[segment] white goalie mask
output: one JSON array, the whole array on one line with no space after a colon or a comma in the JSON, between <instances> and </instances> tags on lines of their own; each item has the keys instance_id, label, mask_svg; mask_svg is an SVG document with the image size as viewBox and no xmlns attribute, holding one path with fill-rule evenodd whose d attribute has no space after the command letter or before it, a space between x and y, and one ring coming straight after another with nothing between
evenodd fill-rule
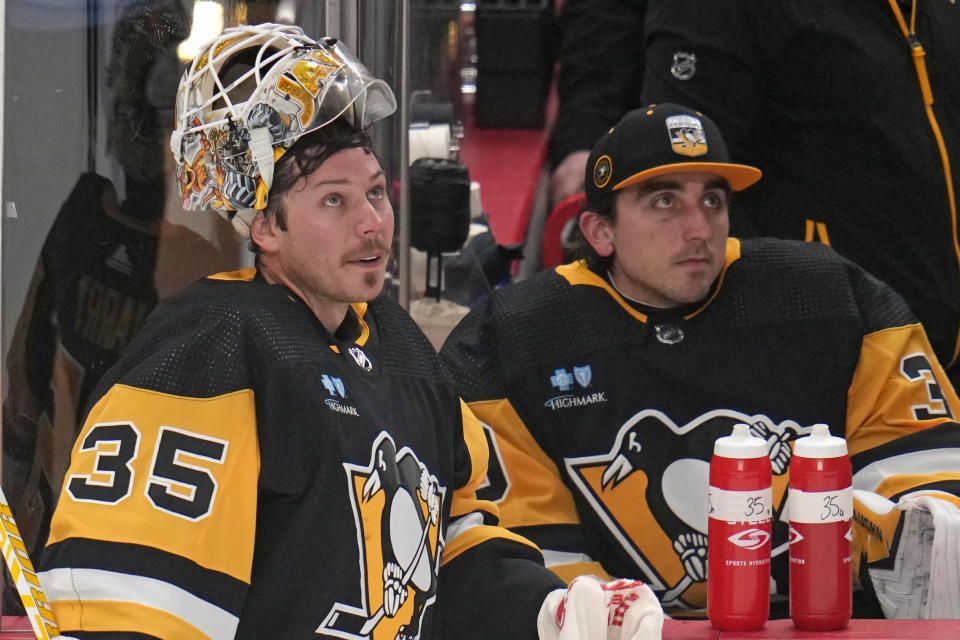
<instances>
[{"instance_id":1,"label":"white goalie mask","mask_svg":"<svg viewBox=\"0 0 960 640\"><path fill-rule=\"evenodd\" d=\"M230 220L240 233L249 237L249 227L257 210L263 210L272 181L274 162L302 136L342 117L361 130L397 109L394 94L385 82L376 78L339 42L334 38L311 39L298 26L271 24L230 27L198 53L181 78L176 101L176 128L171 136L171 148L176 161L183 209L193 211L215 211Z\"/></svg>"}]
</instances>

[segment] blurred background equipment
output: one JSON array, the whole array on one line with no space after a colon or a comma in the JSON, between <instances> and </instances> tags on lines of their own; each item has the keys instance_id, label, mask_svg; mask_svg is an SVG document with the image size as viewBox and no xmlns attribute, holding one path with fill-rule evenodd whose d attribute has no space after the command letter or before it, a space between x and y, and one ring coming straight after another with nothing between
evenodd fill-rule
<instances>
[{"instance_id":1,"label":"blurred background equipment","mask_svg":"<svg viewBox=\"0 0 960 640\"><path fill-rule=\"evenodd\" d=\"M468 168L457 161L445 158L419 158L410 166L410 212L411 246L427 253L426 295L440 301L442 286L443 253L459 251L467 238L470 222L470 182Z\"/></svg>"},{"instance_id":2,"label":"blurred background equipment","mask_svg":"<svg viewBox=\"0 0 960 640\"><path fill-rule=\"evenodd\" d=\"M479 0L476 4L477 70L476 107L475 114L477 125L485 127L541 128L545 125L547 99L552 79L554 55L554 0Z\"/></svg>"}]
</instances>

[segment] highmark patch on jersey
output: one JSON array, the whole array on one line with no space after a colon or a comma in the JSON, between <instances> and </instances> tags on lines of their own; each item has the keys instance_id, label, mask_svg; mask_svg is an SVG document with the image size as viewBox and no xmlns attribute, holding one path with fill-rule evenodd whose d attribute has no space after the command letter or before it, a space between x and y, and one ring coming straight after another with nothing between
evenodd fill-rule
<instances>
[{"instance_id":1,"label":"highmark patch on jersey","mask_svg":"<svg viewBox=\"0 0 960 640\"><path fill-rule=\"evenodd\" d=\"M347 391L344 383L341 377L335 377L325 373L321 377L321 382L329 395L324 401L325 404L330 410L341 414L359 417L359 413L356 407L347 402Z\"/></svg>"},{"instance_id":2,"label":"highmark patch on jersey","mask_svg":"<svg viewBox=\"0 0 960 640\"><path fill-rule=\"evenodd\" d=\"M369 465L344 463L355 520L360 562L361 583L356 594L343 594L330 610L316 631L318 635L355 640L415 640L421 638L421 623L425 610L435 602L440 556L444 543L439 526L441 509L446 491L411 450L405 447L398 452L391 436L382 431L372 445Z\"/></svg>"},{"instance_id":3,"label":"highmark patch on jersey","mask_svg":"<svg viewBox=\"0 0 960 640\"><path fill-rule=\"evenodd\" d=\"M773 485L774 519L778 520L786 503L787 491L787 470L792 453L790 441L811 431L790 419L777 424L764 415L748 415L732 410L713 410L680 427L662 411L646 409L628 419L618 431L607 454L565 458L566 472L600 520L643 574L644 579L657 591L664 606L699 608L706 604L707 533L709 462L716 438L730 433L735 423L751 424L751 432L767 441L774 473ZM786 541L772 552L777 555L786 551Z\"/></svg>"},{"instance_id":4,"label":"highmark patch on jersey","mask_svg":"<svg viewBox=\"0 0 960 640\"><path fill-rule=\"evenodd\" d=\"M561 394L549 398L544 402L544 406L554 410L583 406L608 402L605 391L582 392L591 387L592 377L592 367L588 364L581 366L572 366L572 373L563 367L556 369L549 377L551 387L558 390Z\"/></svg>"}]
</instances>

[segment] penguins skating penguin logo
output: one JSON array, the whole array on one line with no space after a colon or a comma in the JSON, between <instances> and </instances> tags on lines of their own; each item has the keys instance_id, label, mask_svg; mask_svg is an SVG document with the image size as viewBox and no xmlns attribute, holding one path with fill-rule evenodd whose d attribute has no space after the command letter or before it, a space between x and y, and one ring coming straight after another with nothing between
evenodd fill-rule
<instances>
[{"instance_id":1,"label":"penguins skating penguin logo","mask_svg":"<svg viewBox=\"0 0 960 640\"><path fill-rule=\"evenodd\" d=\"M389 433L382 432L372 445L370 463L365 466L344 463L357 527L357 541L360 553L360 606L337 601L315 632L320 635L355 640L418 640L421 636L421 623L425 610L435 602L440 555L444 543L440 531L440 509L447 492L411 450L405 447L399 451Z\"/></svg>"},{"instance_id":2,"label":"penguins skating penguin logo","mask_svg":"<svg viewBox=\"0 0 960 640\"><path fill-rule=\"evenodd\" d=\"M705 607L707 556L707 492L710 458L716 438L729 434L736 423L751 424L751 433L766 440L773 470L774 516L775 537L786 539L786 523L778 521L787 497L787 471L792 454L790 441L811 431L791 420L776 423L764 415L747 415L736 411L720 409L706 413L680 427L661 411L647 409L636 414L620 428L608 453L565 459L567 471L574 484L630 558L640 569L646 582L659 593L663 605L693 608ZM785 543L773 550L775 555L785 551L789 546ZM783 535L776 536L779 527L784 527Z\"/></svg>"}]
</instances>

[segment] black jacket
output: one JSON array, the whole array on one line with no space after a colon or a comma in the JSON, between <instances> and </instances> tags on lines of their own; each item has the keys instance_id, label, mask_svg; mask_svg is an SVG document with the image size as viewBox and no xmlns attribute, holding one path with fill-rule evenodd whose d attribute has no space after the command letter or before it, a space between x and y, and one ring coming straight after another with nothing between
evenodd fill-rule
<instances>
[{"instance_id":1,"label":"black jacket","mask_svg":"<svg viewBox=\"0 0 960 640\"><path fill-rule=\"evenodd\" d=\"M731 234L741 236L759 235L827 242L899 291L924 324L935 350L956 385L960 370L955 366L960 328L960 249L955 211L951 207L944 162L949 159L954 194L960 187L960 7L949 0L917 0L916 37L923 48L933 102L931 109L944 143L940 146L928 115L909 44L887 0L831 2L824 0L648 0L583 0L565 3L564 11L576 16L576 26L565 41L586 48L564 84L579 87L573 99L596 104L576 110L576 117L601 133L628 109L653 102L674 102L700 109L718 123L735 161L756 165L765 173L762 181L737 196L731 207ZM589 78L606 85L604 90L587 90ZM911 2L901 2L901 11L909 25ZM565 47L567 60L576 54Z\"/></svg>"}]
</instances>

